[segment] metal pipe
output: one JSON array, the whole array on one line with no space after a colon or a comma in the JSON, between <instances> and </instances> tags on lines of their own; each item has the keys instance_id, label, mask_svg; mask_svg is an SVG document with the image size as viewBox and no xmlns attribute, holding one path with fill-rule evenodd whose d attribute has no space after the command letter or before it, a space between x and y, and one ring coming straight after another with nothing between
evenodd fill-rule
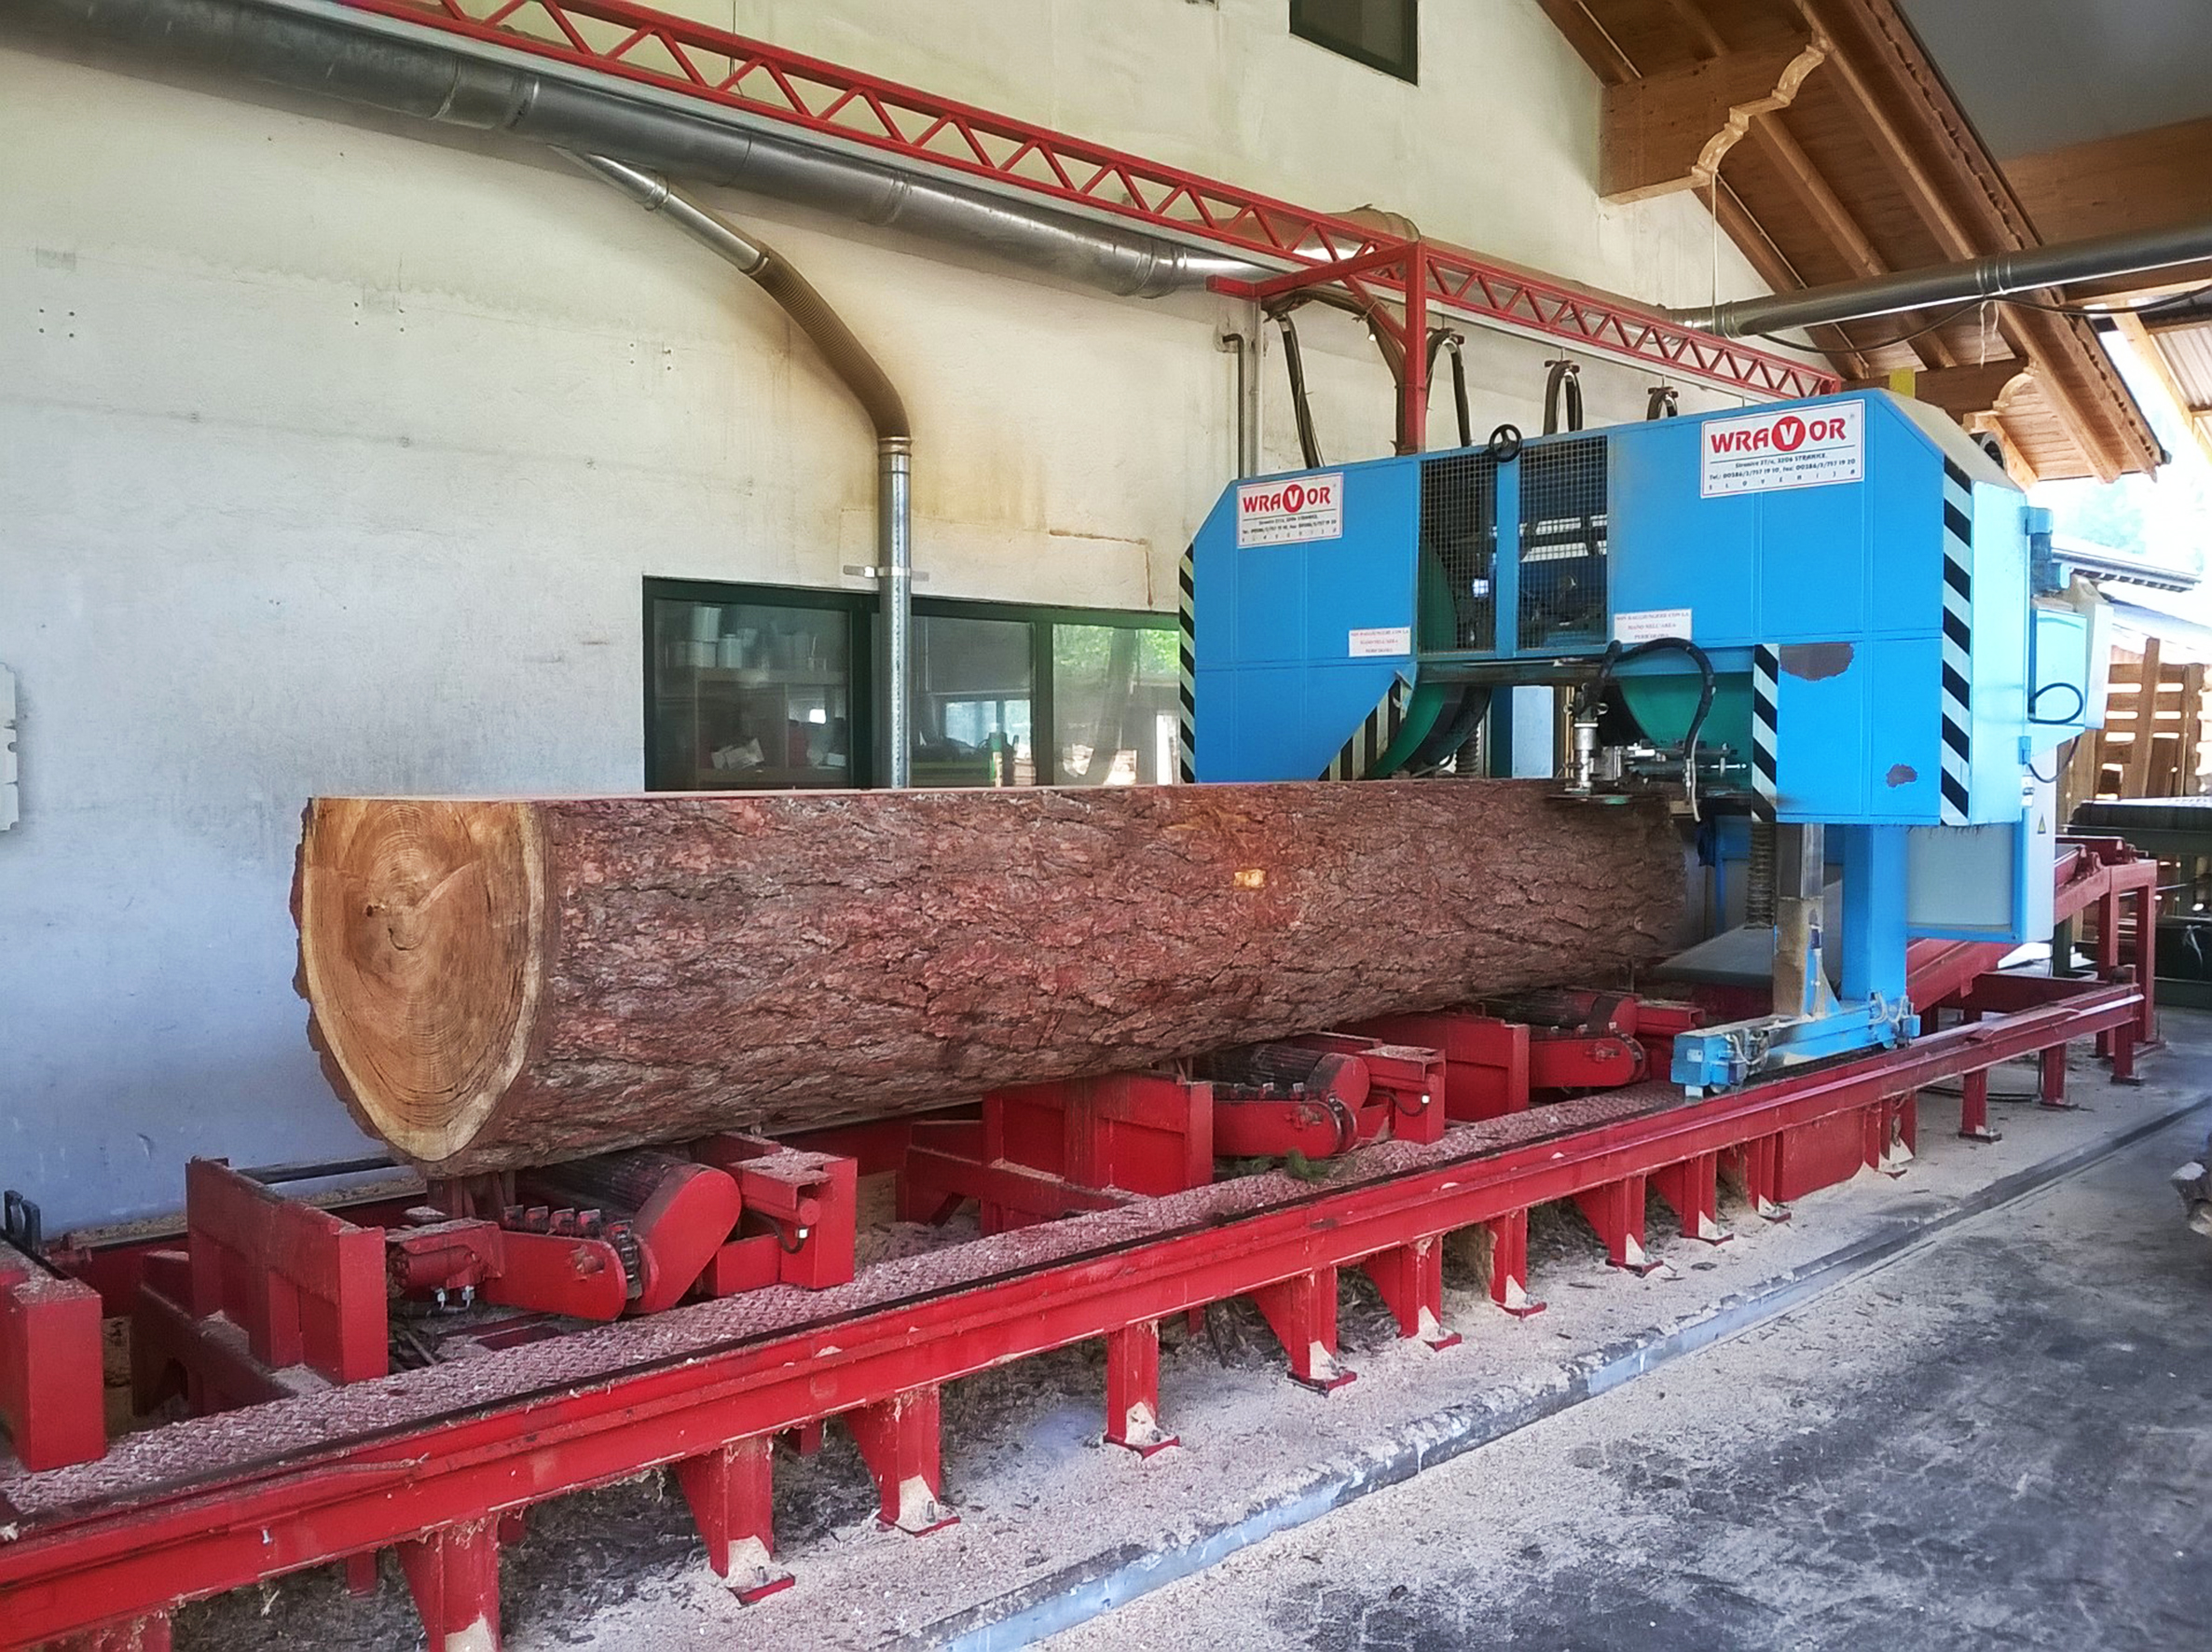
<instances>
[{"instance_id":1,"label":"metal pipe","mask_svg":"<svg viewBox=\"0 0 2212 1652\"><path fill-rule=\"evenodd\" d=\"M617 157L644 168L798 202L860 222L981 249L1017 265L1132 296L1158 296L1200 286L1215 275L1250 281L1274 271L1253 261L1204 254L1162 236L1107 224L864 157L825 139L810 143L749 124L741 114L680 107L653 89L519 56L494 43L430 34L419 27L319 0L11 0L7 21L48 36L91 39L138 51L161 67L197 66L378 110L484 131L500 131L577 153Z\"/></svg>"},{"instance_id":2,"label":"metal pipe","mask_svg":"<svg viewBox=\"0 0 2212 1652\"><path fill-rule=\"evenodd\" d=\"M879 441L879 504L877 521L877 574L880 584L880 623L878 626L878 693L877 777L879 785L902 789L911 784L912 633L913 564L911 502L911 443L895 436Z\"/></svg>"},{"instance_id":3,"label":"metal pipe","mask_svg":"<svg viewBox=\"0 0 2212 1652\"><path fill-rule=\"evenodd\" d=\"M1711 308L1669 311L1675 324L1729 337L1756 336L2002 297L2043 288L2125 276L2212 260L2212 219L2167 228L2109 235L1999 254L1974 260L1720 304Z\"/></svg>"},{"instance_id":4,"label":"metal pipe","mask_svg":"<svg viewBox=\"0 0 2212 1652\"><path fill-rule=\"evenodd\" d=\"M872 571L879 585L876 775L880 785L903 788L911 782L910 706L913 564L911 506L911 424L901 396L872 355L810 283L775 251L696 203L660 177L606 157L559 151L565 158L652 212L659 213L749 278L784 310L866 411L875 431L878 451L876 562Z\"/></svg>"}]
</instances>

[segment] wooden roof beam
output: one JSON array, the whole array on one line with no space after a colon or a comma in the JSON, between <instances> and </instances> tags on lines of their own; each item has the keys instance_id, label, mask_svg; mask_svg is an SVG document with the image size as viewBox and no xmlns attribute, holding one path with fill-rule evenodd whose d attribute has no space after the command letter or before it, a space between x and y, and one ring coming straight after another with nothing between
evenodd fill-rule
<instances>
[{"instance_id":1,"label":"wooden roof beam","mask_svg":"<svg viewBox=\"0 0 2212 1652\"><path fill-rule=\"evenodd\" d=\"M1724 177L1712 193L1711 204L1722 228L1769 288L1778 293L1799 289L1807 284ZM1842 327L1821 326L1807 330L1815 345L1834 359L1845 374L1862 379L1871 372L1871 364Z\"/></svg>"},{"instance_id":2,"label":"wooden roof beam","mask_svg":"<svg viewBox=\"0 0 2212 1652\"><path fill-rule=\"evenodd\" d=\"M1904 177L1904 196L1947 259L1966 259L2006 248L2034 244L2037 236L2002 177L1977 149L1964 159L1978 188L1970 209L1962 210L1927 161L1920 145L1958 148L1932 99L1949 103L1890 0L1796 0L1800 14L1832 41L1831 72L1863 130ZM2065 409L2068 427L2092 470L2108 482L2129 470L2154 469L2160 450L2123 382L2084 324L2021 306L2004 310L1998 329L2013 353L2033 363L2047 394ZM1887 98L1871 81L1869 64L1879 62L1896 94ZM1908 113L1915 130L1908 131L1891 113L1892 107Z\"/></svg>"},{"instance_id":3,"label":"wooden roof beam","mask_svg":"<svg viewBox=\"0 0 2212 1652\"><path fill-rule=\"evenodd\" d=\"M1725 154L1741 139L1756 117L1788 105L1807 76L1828 56L1828 41L1817 34L1726 54L1678 69L1622 81L1607 88L1603 95L1599 192L1611 202L1628 202L1710 186Z\"/></svg>"},{"instance_id":4,"label":"wooden roof beam","mask_svg":"<svg viewBox=\"0 0 2212 1652\"><path fill-rule=\"evenodd\" d=\"M2014 398L2034 382L2034 370L2027 363L2012 358L1981 365L1958 365L1917 373L1913 392L1915 398L1938 407L1963 424L1977 416L2001 416ZM1850 389L1888 388L1887 379L1863 379L1848 385Z\"/></svg>"}]
</instances>

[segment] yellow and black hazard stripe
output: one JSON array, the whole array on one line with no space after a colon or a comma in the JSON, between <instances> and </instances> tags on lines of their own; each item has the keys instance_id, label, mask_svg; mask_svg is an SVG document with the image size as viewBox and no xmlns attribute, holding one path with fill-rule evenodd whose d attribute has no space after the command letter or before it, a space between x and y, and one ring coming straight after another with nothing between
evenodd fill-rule
<instances>
[{"instance_id":1,"label":"yellow and black hazard stripe","mask_svg":"<svg viewBox=\"0 0 2212 1652\"><path fill-rule=\"evenodd\" d=\"M1324 780L1357 780L1369 778L1402 731L1413 695L1413 685L1402 674L1318 778Z\"/></svg>"}]
</instances>

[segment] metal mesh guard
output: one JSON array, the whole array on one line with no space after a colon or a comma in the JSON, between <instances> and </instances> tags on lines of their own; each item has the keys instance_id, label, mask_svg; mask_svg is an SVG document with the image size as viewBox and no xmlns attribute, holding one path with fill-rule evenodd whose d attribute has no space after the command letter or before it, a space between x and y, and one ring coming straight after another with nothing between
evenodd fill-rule
<instances>
[{"instance_id":1,"label":"metal mesh guard","mask_svg":"<svg viewBox=\"0 0 2212 1652\"><path fill-rule=\"evenodd\" d=\"M1607 443L1601 438L1532 446L1520 460L1519 647L1525 650L1604 641L1607 610Z\"/></svg>"},{"instance_id":2,"label":"metal mesh guard","mask_svg":"<svg viewBox=\"0 0 2212 1652\"><path fill-rule=\"evenodd\" d=\"M1449 591L1452 623L1451 648L1490 652L1496 648L1496 597L1494 580L1496 544L1496 461L1487 453L1471 453L1433 460L1422 464L1420 533L1423 580L1422 597L1424 607L1431 602L1430 574L1438 570ZM1423 625L1423 645L1432 647L1429 626Z\"/></svg>"}]
</instances>

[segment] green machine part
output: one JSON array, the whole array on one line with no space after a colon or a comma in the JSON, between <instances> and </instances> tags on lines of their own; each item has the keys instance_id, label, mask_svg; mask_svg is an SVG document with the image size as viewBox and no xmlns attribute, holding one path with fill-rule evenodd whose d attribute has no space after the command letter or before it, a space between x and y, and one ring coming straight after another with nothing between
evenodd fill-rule
<instances>
[{"instance_id":1,"label":"green machine part","mask_svg":"<svg viewBox=\"0 0 2212 1652\"><path fill-rule=\"evenodd\" d=\"M1685 737L1702 687L1697 674L1668 673L1622 675L1615 679L1625 707L1650 741L1660 747L1676 746ZM1699 736L1701 748L1730 747L1741 760L1749 760L1752 699L1749 674L1723 674L1717 680L1714 702Z\"/></svg>"},{"instance_id":2,"label":"green machine part","mask_svg":"<svg viewBox=\"0 0 2212 1652\"><path fill-rule=\"evenodd\" d=\"M1392 778L1401 772L1436 730L1440 720L1460 713L1470 694L1478 694L1487 705L1488 691L1463 684L1422 683L1419 679L1417 664L1414 691L1399 733L1370 770L1371 778ZM1457 644L1454 607L1448 576L1439 558L1424 547L1418 560L1416 656L1452 650Z\"/></svg>"}]
</instances>

